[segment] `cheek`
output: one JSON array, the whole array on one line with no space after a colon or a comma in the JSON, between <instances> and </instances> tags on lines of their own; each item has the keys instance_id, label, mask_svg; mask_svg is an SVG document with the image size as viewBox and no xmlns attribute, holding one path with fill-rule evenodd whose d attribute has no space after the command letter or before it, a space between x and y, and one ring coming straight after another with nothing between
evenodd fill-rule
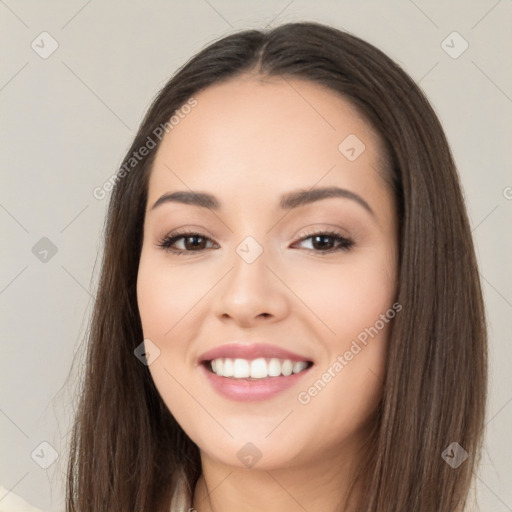
<instances>
[{"instance_id":1,"label":"cheek","mask_svg":"<svg viewBox=\"0 0 512 512\"><path fill-rule=\"evenodd\" d=\"M323 337L325 353L314 374L304 382L296 398L300 412L295 419L301 419L305 425L309 424L312 433L323 431L324 440L318 439L318 450L322 444L331 445L358 432L374 413L381 397L386 369L386 358L393 319L396 315L390 290L376 294L374 287L361 287L351 294L333 297L337 304L332 310L332 314L325 317L335 334L326 333ZM358 307L352 307L358 293L367 299Z\"/></svg>"},{"instance_id":2,"label":"cheek","mask_svg":"<svg viewBox=\"0 0 512 512\"><path fill-rule=\"evenodd\" d=\"M290 268L288 274L283 279L305 303L304 314L315 325L325 333L324 338L328 344L340 350L344 347L344 342L355 337L361 332L370 327L392 306L396 293L396 269L394 259L382 251L351 254L339 263L327 264L318 264L313 268L305 264L303 268Z\"/></svg>"},{"instance_id":3,"label":"cheek","mask_svg":"<svg viewBox=\"0 0 512 512\"><path fill-rule=\"evenodd\" d=\"M137 300L144 338L152 341L160 349L159 357L149 366L154 382L168 406L174 410L174 403L188 402L190 398L179 384L186 382L194 365L195 340L199 339L202 322L199 316L204 314L203 306L206 296L218 279L213 279L217 274L209 270L199 272L186 265L177 264L171 265L165 256L143 249L140 261L137 280Z\"/></svg>"},{"instance_id":4,"label":"cheek","mask_svg":"<svg viewBox=\"0 0 512 512\"><path fill-rule=\"evenodd\" d=\"M137 298L144 336L148 338L162 339L171 337L177 323L185 317L189 320L188 314L192 311L194 306L206 292L206 282L201 287L201 282L196 279L193 273L185 270L181 267L173 268L156 258L146 256L143 251L139 267L137 282Z\"/></svg>"},{"instance_id":5,"label":"cheek","mask_svg":"<svg viewBox=\"0 0 512 512\"><path fill-rule=\"evenodd\" d=\"M188 432L191 428L189 419L191 402L190 396L187 392L190 367L182 363L188 358L190 341L195 336L193 316L194 306L200 298L201 290L192 282L193 276L182 268L174 269L154 255L142 251L137 280L137 298L144 338L152 341L160 350L159 355L148 367L157 390L169 409L180 424L184 418Z\"/></svg>"},{"instance_id":6,"label":"cheek","mask_svg":"<svg viewBox=\"0 0 512 512\"><path fill-rule=\"evenodd\" d=\"M321 321L318 328L323 332L322 340L325 354L316 372L302 387L298 401L305 409L304 416L321 418L333 426L333 431L350 431L363 423L374 410L381 396L390 331L393 320L398 313L393 307L396 291L394 259L376 251L356 260L350 265L333 266L315 274L315 281L302 279L300 295L308 298L308 306Z\"/></svg>"}]
</instances>

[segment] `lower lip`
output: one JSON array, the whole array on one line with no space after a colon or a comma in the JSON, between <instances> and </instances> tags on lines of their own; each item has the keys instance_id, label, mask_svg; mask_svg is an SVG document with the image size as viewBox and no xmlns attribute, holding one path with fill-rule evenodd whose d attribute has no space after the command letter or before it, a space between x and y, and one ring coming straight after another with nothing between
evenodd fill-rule
<instances>
[{"instance_id":1,"label":"lower lip","mask_svg":"<svg viewBox=\"0 0 512 512\"><path fill-rule=\"evenodd\" d=\"M304 375L308 373L311 367L298 373L289 376L269 377L255 380L237 379L222 377L208 370L204 364L199 365L213 388L221 395L229 399L243 402L254 401L269 399L297 384Z\"/></svg>"}]
</instances>

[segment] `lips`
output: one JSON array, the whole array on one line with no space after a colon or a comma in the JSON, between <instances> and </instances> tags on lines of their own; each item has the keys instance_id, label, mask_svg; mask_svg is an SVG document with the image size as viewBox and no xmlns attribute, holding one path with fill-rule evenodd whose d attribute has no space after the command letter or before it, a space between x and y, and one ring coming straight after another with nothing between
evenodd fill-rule
<instances>
[{"instance_id":1,"label":"lips","mask_svg":"<svg viewBox=\"0 0 512 512\"><path fill-rule=\"evenodd\" d=\"M273 345L261 343L246 344L238 342L233 342L215 348L204 353L197 359L201 373L216 392L225 398L238 401L249 402L269 399L287 390L296 387L301 379L309 372L314 362L308 357Z\"/></svg>"},{"instance_id":2,"label":"lips","mask_svg":"<svg viewBox=\"0 0 512 512\"><path fill-rule=\"evenodd\" d=\"M217 347L206 352L199 357L199 363L203 363L220 358L240 359L253 360L251 359L266 358L287 359L294 362L298 361L313 362L309 357L295 353L280 347L273 345L260 343L254 344L245 344L238 342L233 342Z\"/></svg>"}]
</instances>

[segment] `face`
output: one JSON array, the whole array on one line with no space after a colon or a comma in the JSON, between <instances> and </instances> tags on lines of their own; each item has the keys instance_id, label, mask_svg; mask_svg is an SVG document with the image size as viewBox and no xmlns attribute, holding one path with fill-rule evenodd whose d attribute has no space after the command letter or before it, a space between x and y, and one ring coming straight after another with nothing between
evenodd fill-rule
<instances>
[{"instance_id":1,"label":"face","mask_svg":"<svg viewBox=\"0 0 512 512\"><path fill-rule=\"evenodd\" d=\"M274 468L329 460L356 445L381 397L390 325L400 307L395 304L397 264L397 222L392 194L383 176L381 139L345 99L319 85L303 80L266 79L246 74L196 94L197 105L168 132L159 146L150 176L137 288L138 303L147 351L157 356L148 367L159 393L180 425L201 450L202 457L228 466Z\"/></svg>"}]
</instances>

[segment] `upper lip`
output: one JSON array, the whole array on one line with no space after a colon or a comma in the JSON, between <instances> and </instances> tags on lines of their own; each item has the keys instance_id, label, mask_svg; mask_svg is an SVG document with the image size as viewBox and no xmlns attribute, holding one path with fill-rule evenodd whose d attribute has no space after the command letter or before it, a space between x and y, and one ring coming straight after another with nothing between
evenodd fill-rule
<instances>
[{"instance_id":1,"label":"upper lip","mask_svg":"<svg viewBox=\"0 0 512 512\"><path fill-rule=\"evenodd\" d=\"M219 358L237 358L250 360L262 357L269 358L288 359L294 361L312 361L309 358L274 345L263 343L252 343L230 342L207 351L199 357L199 362L201 363Z\"/></svg>"}]
</instances>

